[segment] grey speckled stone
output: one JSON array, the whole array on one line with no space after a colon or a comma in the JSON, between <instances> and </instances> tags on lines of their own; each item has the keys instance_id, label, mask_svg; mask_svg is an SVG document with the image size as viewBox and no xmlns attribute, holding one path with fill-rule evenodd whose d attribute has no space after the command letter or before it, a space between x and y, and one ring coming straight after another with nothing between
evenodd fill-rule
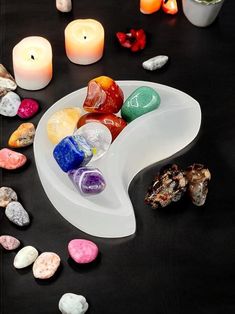
<instances>
[{"instance_id":1,"label":"grey speckled stone","mask_svg":"<svg viewBox=\"0 0 235 314\"><path fill-rule=\"evenodd\" d=\"M56 0L56 6L58 10L65 13L66 12L70 12L72 9L72 1L70 0Z\"/></svg>"},{"instance_id":2,"label":"grey speckled stone","mask_svg":"<svg viewBox=\"0 0 235 314\"><path fill-rule=\"evenodd\" d=\"M17 201L17 195L16 193L12 188L8 187L1 187L0 190L0 207L6 207L9 203L13 201Z\"/></svg>"},{"instance_id":3,"label":"grey speckled stone","mask_svg":"<svg viewBox=\"0 0 235 314\"><path fill-rule=\"evenodd\" d=\"M168 56L163 55L159 55L147 60L142 64L143 68L150 71L154 71L154 70L162 68L168 61Z\"/></svg>"},{"instance_id":4,"label":"grey speckled stone","mask_svg":"<svg viewBox=\"0 0 235 314\"><path fill-rule=\"evenodd\" d=\"M20 97L15 93L13 92L8 92L6 95L1 98L0 99L0 114L6 116L12 117L16 115L18 111L19 107L21 103Z\"/></svg>"},{"instance_id":5,"label":"grey speckled stone","mask_svg":"<svg viewBox=\"0 0 235 314\"><path fill-rule=\"evenodd\" d=\"M25 226L29 224L30 223L30 219L28 214L21 204L19 202L13 201L8 204L6 208L5 213L8 219L13 223L19 226Z\"/></svg>"}]
</instances>

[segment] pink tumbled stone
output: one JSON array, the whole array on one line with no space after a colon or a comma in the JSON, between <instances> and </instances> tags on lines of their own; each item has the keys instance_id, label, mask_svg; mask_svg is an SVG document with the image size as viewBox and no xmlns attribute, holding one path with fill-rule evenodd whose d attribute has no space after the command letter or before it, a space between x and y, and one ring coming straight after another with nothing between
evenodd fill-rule
<instances>
[{"instance_id":1,"label":"pink tumbled stone","mask_svg":"<svg viewBox=\"0 0 235 314\"><path fill-rule=\"evenodd\" d=\"M89 263L95 260L98 254L98 248L96 244L91 241L82 239L74 239L69 242L68 247L69 254L72 259L77 263L82 264Z\"/></svg>"},{"instance_id":2,"label":"pink tumbled stone","mask_svg":"<svg viewBox=\"0 0 235 314\"><path fill-rule=\"evenodd\" d=\"M0 243L4 249L9 250L14 250L20 246L20 241L14 237L12 236L7 235L3 235L1 236L0 237Z\"/></svg>"},{"instance_id":3,"label":"pink tumbled stone","mask_svg":"<svg viewBox=\"0 0 235 314\"><path fill-rule=\"evenodd\" d=\"M60 264L60 258L56 253L50 252L45 252L39 255L39 256L36 260L33 265L33 274L35 278L42 279L47 279L53 276L58 268Z\"/></svg>"},{"instance_id":4,"label":"pink tumbled stone","mask_svg":"<svg viewBox=\"0 0 235 314\"><path fill-rule=\"evenodd\" d=\"M0 168L2 168L10 170L16 169L22 166L26 163L27 159L28 158L24 155L20 153L14 151L7 148L4 148L0 150Z\"/></svg>"},{"instance_id":5,"label":"pink tumbled stone","mask_svg":"<svg viewBox=\"0 0 235 314\"><path fill-rule=\"evenodd\" d=\"M39 105L38 102L32 99L23 99L20 105L18 110L17 115L23 119L27 119L30 118L36 114L39 109Z\"/></svg>"}]
</instances>

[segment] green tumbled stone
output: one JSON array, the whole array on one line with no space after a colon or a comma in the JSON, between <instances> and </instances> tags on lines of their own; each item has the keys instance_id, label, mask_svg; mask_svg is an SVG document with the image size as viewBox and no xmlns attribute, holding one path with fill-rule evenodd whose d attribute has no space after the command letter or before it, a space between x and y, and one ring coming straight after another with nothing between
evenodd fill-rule
<instances>
[{"instance_id":1,"label":"green tumbled stone","mask_svg":"<svg viewBox=\"0 0 235 314\"><path fill-rule=\"evenodd\" d=\"M122 117L128 122L130 122L144 114L154 110L158 108L160 104L161 100L159 94L152 88L143 86L137 89L127 98L122 107L121 112Z\"/></svg>"}]
</instances>

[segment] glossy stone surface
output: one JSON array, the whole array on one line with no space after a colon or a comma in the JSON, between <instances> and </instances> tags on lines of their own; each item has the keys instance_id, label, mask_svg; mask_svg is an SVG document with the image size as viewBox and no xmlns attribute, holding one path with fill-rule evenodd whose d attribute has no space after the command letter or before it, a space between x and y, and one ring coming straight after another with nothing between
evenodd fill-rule
<instances>
[{"instance_id":1,"label":"glossy stone surface","mask_svg":"<svg viewBox=\"0 0 235 314\"><path fill-rule=\"evenodd\" d=\"M11 75L1 63L0 65L0 97L4 96L8 92L16 89L17 87L17 85L14 79Z\"/></svg>"},{"instance_id":2,"label":"glossy stone surface","mask_svg":"<svg viewBox=\"0 0 235 314\"><path fill-rule=\"evenodd\" d=\"M162 8L165 13L173 15L177 13L178 11L178 9L177 0L163 0L162 4Z\"/></svg>"},{"instance_id":3,"label":"glossy stone surface","mask_svg":"<svg viewBox=\"0 0 235 314\"><path fill-rule=\"evenodd\" d=\"M61 298L59 302L59 310L60 310L62 314L83 314L87 311L88 307L88 303L86 301L85 297L81 296L83 295L79 295L72 293L65 293Z\"/></svg>"},{"instance_id":4,"label":"glossy stone surface","mask_svg":"<svg viewBox=\"0 0 235 314\"><path fill-rule=\"evenodd\" d=\"M17 199L17 195L16 193L12 188L8 187L1 187L0 190L0 207L6 207L9 203L13 201L17 201L18 197Z\"/></svg>"},{"instance_id":5,"label":"glossy stone surface","mask_svg":"<svg viewBox=\"0 0 235 314\"><path fill-rule=\"evenodd\" d=\"M27 159L27 157L26 156L22 154L6 148L4 148L0 150L0 168L8 169L9 170L13 170L21 167L26 163Z\"/></svg>"},{"instance_id":6,"label":"glossy stone surface","mask_svg":"<svg viewBox=\"0 0 235 314\"><path fill-rule=\"evenodd\" d=\"M179 168L176 164L171 165L171 166L161 169L160 173L157 175L152 184L148 189L148 191L145 197L145 203L151 205L155 209L160 207L164 207L168 206L171 202L175 202L179 201L184 194L187 188L188 181L185 175L185 172Z\"/></svg>"},{"instance_id":7,"label":"glossy stone surface","mask_svg":"<svg viewBox=\"0 0 235 314\"><path fill-rule=\"evenodd\" d=\"M14 237L9 235L4 235L0 236L0 243L5 250L13 250L17 249L20 245L20 241Z\"/></svg>"},{"instance_id":8,"label":"glossy stone surface","mask_svg":"<svg viewBox=\"0 0 235 314\"><path fill-rule=\"evenodd\" d=\"M158 93L152 88L150 87L144 86L137 89L127 98L122 107L121 112L122 117L128 122L130 122L144 114L149 112L158 108L160 104L160 97Z\"/></svg>"},{"instance_id":9,"label":"glossy stone surface","mask_svg":"<svg viewBox=\"0 0 235 314\"><path fill-rule=\"evenodd\" d=\"M94 161L102 157L108 150L111 144L112 140L112 136L110 130L104 125L100 123L96 122L93 122L86 124L79 128L74 134L75 135L80 135L84 137L91 148L93 153L93 157L92 157L91 161Z\"/></svg>"},{"instance_id":10,"label":"glossy stone surface","mask_svg":"<svg viewBox=\"0 0 235 314\"><path fill-rule=\"evenodd\" d=\"M186 171L186 175L188 182L188 192L193 204L197 206L201 206L205 204L208 192L208 186L209 182L211 179L211 174L208 168L201 164L194 164L190 166L189 166Z\"/></svg>"},{"instance_id":11,"label":"glossy stone surface","mask_svg":"<svg viewBox=\"0 0 235 314\"><path fill-rule=\"evenodd\" d=\"M123 103L124 96L121 88L117 85L115 81L109 77L105 76L101 76L92 80L88 83L88 87L87 94L83 107L86 111L90 112L107 113L116 113L120 110Z\"/></svg>"},{"instance_id":12,"label":"glossy stone surface","mask_svg":"<svg viewBox=\"0 0 235 314\"><path fill-rule=\"evenodd\" d=\"M59 11L64 13L69 12L72 10L72 1L70 0L56 0L56 7L58 11L59 9Z\"/></svg>"},{"instance_id":13,"label":"glossy stone surface","mask_svg":"<svg viewBox=\"0 0 235 314\"><path fill-rule=\"evenodd\" d=\"M88 163L91 159L93 155L91 148L83 137L78 135L74 135L76 136L69 136L65 138L58 144L56 146L54 149L53 154L54 157L60 167L64 172L68 172L69 170L76 169Z\"/></svg>"},{"instance_id":14,"label":"glossy stone surface","mask_svg":"<svg viewBox=\"0 0 235 314\"><path fill-rule=\"evenodd\" d=\"M60 258L56 253L50 252L45 252L41 254L40 254L38 258L36 260L33 265L33 274L35 278L42 279L46 279L50 278L54 275L60 264Z\"/></svg>"},{"instance_id":15,"label":"glossy stone surface","mask_svg":"<svg viewBox=\"0 0 235 314\"><path fill-rule=\"evenodd\" d=\"M75 169L68 172L69 177L77 189L81 194L90 195L98 194L102 192L105 189L106 185L105 180L102 174L99 169L90 167L80 167L82 168Z\"/></svg>"},{"instance_id":16,"label":"glossy stone surface","mask_svg":"<svg viewBox=\"0 0 235 314\"><path fill-rule=\"evenodd\" d=\"M169 57L164 55L160 55L149 59L142 63L143 68L150 71L154 71L154 70L162 68L168 61L169 59Z\"/></svg>"},{"instance_id":17,"label":"glossy stone surface","mask_svg":"<svg viewBox=\"0 0 235 314\"><path fill-rule=\"evenodd\" d=\"M89 263L95 260L98 254L98 249L97 245L93 242L88 240L82 239L74 239L69 242L68 247L68 251L70 256L76 263L83 264Z\"/></svg>"},{"instance_id":18,"label":"glossy stone surface","mask_svg":"<svg viewBox=\"0 0 235 314\"><path fill-rule=\"evenodd\" d=\"M104 114L93 113L89 113L84 115L79 119L77 127L79 128L85 124L93 122L97 122L102 124L106 126L110 131L112 135L112 141L116 140L115 139L125 127L128 123L123 119L113 114L108 114L104 113Z\"/></svg>"},{"instance_id":19,"label":"glossy stone surface","mask_svg":"<svg viewBox=\"0 0 235 314\"><path fill-rule=\"evenodd\" d=\"M23 119L28 119L32 117L37 113L39 109L39 105L37 101L33 99L24 99L22 100L17 113L18 116Z\"/></svg>"},{"instance_id":20,"label":"glossy stone surface","mask_svg":"<svg viewBox=\"0 0 235 314\"><path fill-rule=\"evenodd\" d=\"M25 147L31 145L33 142L35 134L35 128L33 124L31 123L23 123L13 132L9 139L8 144L9 146L14 148Z\"/></svg>"},{"instance_id":21,"label":"glossy stone surface","mask_svg":"<svg viewBox=\"0 0 235 314\"><path fill-rule=\"evenodd\" d=\"M47 134L49 139L53 144L57 144L58 143L64 138L67 136L71 136L74 132L76 128L77 123L81 115L81 111L79 108L75 107L73 108L66 108L56 112L49 118L47 125Z\"/></svg>"},{"instance_id":22,"label":"glossy stone surface","mask_svg":"<svg viewBox=\"0 0 235 314\"><path fill-rule=\"evenodd\" d=\"M30 222L30 220L29 216L27 212L19 202L15 201L13 201L8 204L5 211L5 214L10 221L15 224L22 227L23 226L27 226Z\"/></svg>"},{"instance_id":23,"label":"glossy stone surface","mask_svg":"<svg viewBox=\"0 0 235 314\"><path fill-rule=\"evenodd\" d=\"M13 264L15 268L20 269L27 267L33 263L35 263L34 262L38 256L38 251L32 246L25 246L16 254Z\"/></svg>"},{"instance_id":24,"label":"glossy stone surface","mask_svg":"<svg viewBox=\"0 0 235 314\"><path fill-rule=\"evenodd\" d=\"M0 114L6 116L12 117L16 115L17 113L21 102L20 98L16 93L12 92L8 92L6 95L1 98L0 99Z\"/></svg>"}]
</instances>

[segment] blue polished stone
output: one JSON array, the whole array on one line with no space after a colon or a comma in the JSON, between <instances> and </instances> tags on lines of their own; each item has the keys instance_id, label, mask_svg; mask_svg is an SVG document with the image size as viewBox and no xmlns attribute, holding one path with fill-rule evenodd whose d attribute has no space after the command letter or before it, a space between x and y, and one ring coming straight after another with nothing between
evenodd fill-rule
<instances>
[{"instance_id":1,"label":"blue polished stone","mask_svg":"<svg viewBox=\"0 0 235 314\"><path fill-rule=\"evenodd\" d=\"M89 150L89 146L83 137L77 138L79 137L69 136L63 139L58 143L54 149L53 154L54 157L60 167L64 172L68 172L69 170L76 169L88 163L92 157L92 152L90 148Z\"/></svg>"}]
</instances>

